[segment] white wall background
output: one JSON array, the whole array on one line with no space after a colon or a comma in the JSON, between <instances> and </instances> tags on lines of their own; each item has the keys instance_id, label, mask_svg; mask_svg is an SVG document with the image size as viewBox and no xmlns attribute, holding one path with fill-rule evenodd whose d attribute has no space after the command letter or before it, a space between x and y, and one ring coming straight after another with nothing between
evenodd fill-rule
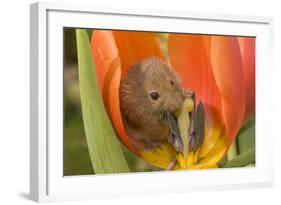
<instances>
[{"instance_id":1,"label":"white wall background","mask_svg":"<svg viewBox=\"0 0 281 205\"><path fill-rule=\"evenodd\" d=\"M32 202L28 200L29 184L29 4L35 2L27 0L7 0L1 2L0 13L0 98L0 204L31 204ZM104 0L100 1L96 0L91 0L91 2L99 5L114 7L162 9L165 10L185 10L195 11L268 16L273 16L275 23L274 33L275 37L274 49L275 55L275 88L271 91L275 106L269 110L274 115L275 141L275 188L198 193L192 193L173 195L167 195L125 198L77 202L67 202L67 204L91 204L95 203L102 204L179 204L225 204L229 205L236 204L280 204L281 200L281 150L281 137L277 129L281 124L279 120L281 115L280 108L281 102L280 98L281 70L280 54L281 48L280 40L281 38L281 7L278 0L233 0L229 1L223 0L195 0L191 1L187 0L172 0L168 1L160 0Z\"/></svg>"}]
</instances>

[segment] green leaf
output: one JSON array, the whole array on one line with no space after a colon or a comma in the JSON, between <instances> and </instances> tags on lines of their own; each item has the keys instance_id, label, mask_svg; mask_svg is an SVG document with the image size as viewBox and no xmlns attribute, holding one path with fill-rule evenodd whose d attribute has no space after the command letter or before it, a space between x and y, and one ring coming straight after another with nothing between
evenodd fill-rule
<instances>
[{"instance_id":1,"label":"green leaf","mask_svg":"<svg viewBox=\"0 0 281 205\"><path fill-rule=\"evenodd\" d=\"M251 164L255 163L255 148L251 149L250 149L244 152L231 160L228 161L224 166L225 168L234 167L243 167L248 165Z\"/></svg>"},{"instance_id":2,"label":"green leaf","mask_svg":"<svg viewBox=\"0 0 281 205\"><path fill-rule=\"evenodd\" d=\"M255 117L253 117L243 126L239 132L237 139L238 146L239 152L240 153L242 153L250 149L255 148Z\"/></svg>"},{"instance_id":3,"label":"green leaf","mask_svg":"<svg viewBox=\"0 0 281 205\"><path fill-rule=\"evenodd\" d=\"M251 120L250 118L240 130L236 139L231 146L228 152L227 156L227 160L229 160L222 166L225 167L234 167L253 166L255 163L255 117L251 118Z\"/></svg>"},{"instance_id":4,"label":"green leaf","mask_svg":"<svg viewBox=\"0 0 281 205\"><path fill-rule=\"evenodd\" d=\"M99 174L110 173L130 172L122 151L121 146L116 136L106 111L99 91L98 84L91 53L87 31L83 29L76 29L77 43L78 61L79 81L81 102L84 126L90 157L95 173Z\"/></svg>"}]
</instances>

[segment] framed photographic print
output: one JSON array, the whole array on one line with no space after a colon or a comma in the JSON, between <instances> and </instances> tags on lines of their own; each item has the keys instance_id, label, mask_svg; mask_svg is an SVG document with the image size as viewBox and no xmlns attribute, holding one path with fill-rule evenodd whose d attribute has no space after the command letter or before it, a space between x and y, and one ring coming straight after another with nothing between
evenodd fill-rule
<instances>
[{"instance_id":1,"label":"framed photographic print","mask_svg":"<svg viewBox=\"0 0 281 205\"><path fill-rule=\"evenodd\" d=\"M44 201L136 195L150 193L164 193L272 186L273 180L272 150L273 136L270 121L271 117L266 108L270 106L269 94L272 65L272 19L268 17L259 17L167 11L97 8L93 5L74 5L51 3L37 3L31 5L31 39L31 149L30 153L31 167L30 198L36 201Z\"/></svg>"}]
</instances>

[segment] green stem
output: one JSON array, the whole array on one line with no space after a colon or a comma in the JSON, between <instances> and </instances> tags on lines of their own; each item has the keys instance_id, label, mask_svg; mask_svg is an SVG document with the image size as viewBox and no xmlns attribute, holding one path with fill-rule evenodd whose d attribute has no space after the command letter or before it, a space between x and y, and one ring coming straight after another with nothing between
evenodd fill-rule
<instances>
[{"instance_id":1,"label":"green stem","mask_svg":"<svg viewBox=\"0 0 281 205\"><path fill-rule=\"evenodd\" d=\"M99 91L97 79L95 71L95 65L92 58L87 31L83 29L76 29L77 43L78 61L79 81L81 102L84 126L90 157L95 173L101 174L106 173L112 173L129 172L129 169L119 142L116 136L113 128L108 117Z\"/></svg>"}]
</instances>

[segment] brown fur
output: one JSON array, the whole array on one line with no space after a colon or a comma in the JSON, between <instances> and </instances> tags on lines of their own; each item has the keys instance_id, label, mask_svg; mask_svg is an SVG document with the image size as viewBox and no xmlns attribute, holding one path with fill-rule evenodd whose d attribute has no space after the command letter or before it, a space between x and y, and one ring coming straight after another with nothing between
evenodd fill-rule
<instances>
[{"instance_id":1,"label":"brown fur","mask_svg":"<svg viewBox=\"0 0 281 205\"><path fill-rule=\"evenodd\" d=\"M148 149L159 146L163 140L166 140L169 134L169 128L168 121L165 114L166 112L173 111L180 107L184 99L183 93L179 83L179 79L174 71L173 71L157 57L151 57L133 65L121 82L120 91L121 112L126 129L129 135L141 144L142 144ZM158 100L152 100L150 96L151 92L157 92L160 96Z\"/></svg>"}]
</instances>

